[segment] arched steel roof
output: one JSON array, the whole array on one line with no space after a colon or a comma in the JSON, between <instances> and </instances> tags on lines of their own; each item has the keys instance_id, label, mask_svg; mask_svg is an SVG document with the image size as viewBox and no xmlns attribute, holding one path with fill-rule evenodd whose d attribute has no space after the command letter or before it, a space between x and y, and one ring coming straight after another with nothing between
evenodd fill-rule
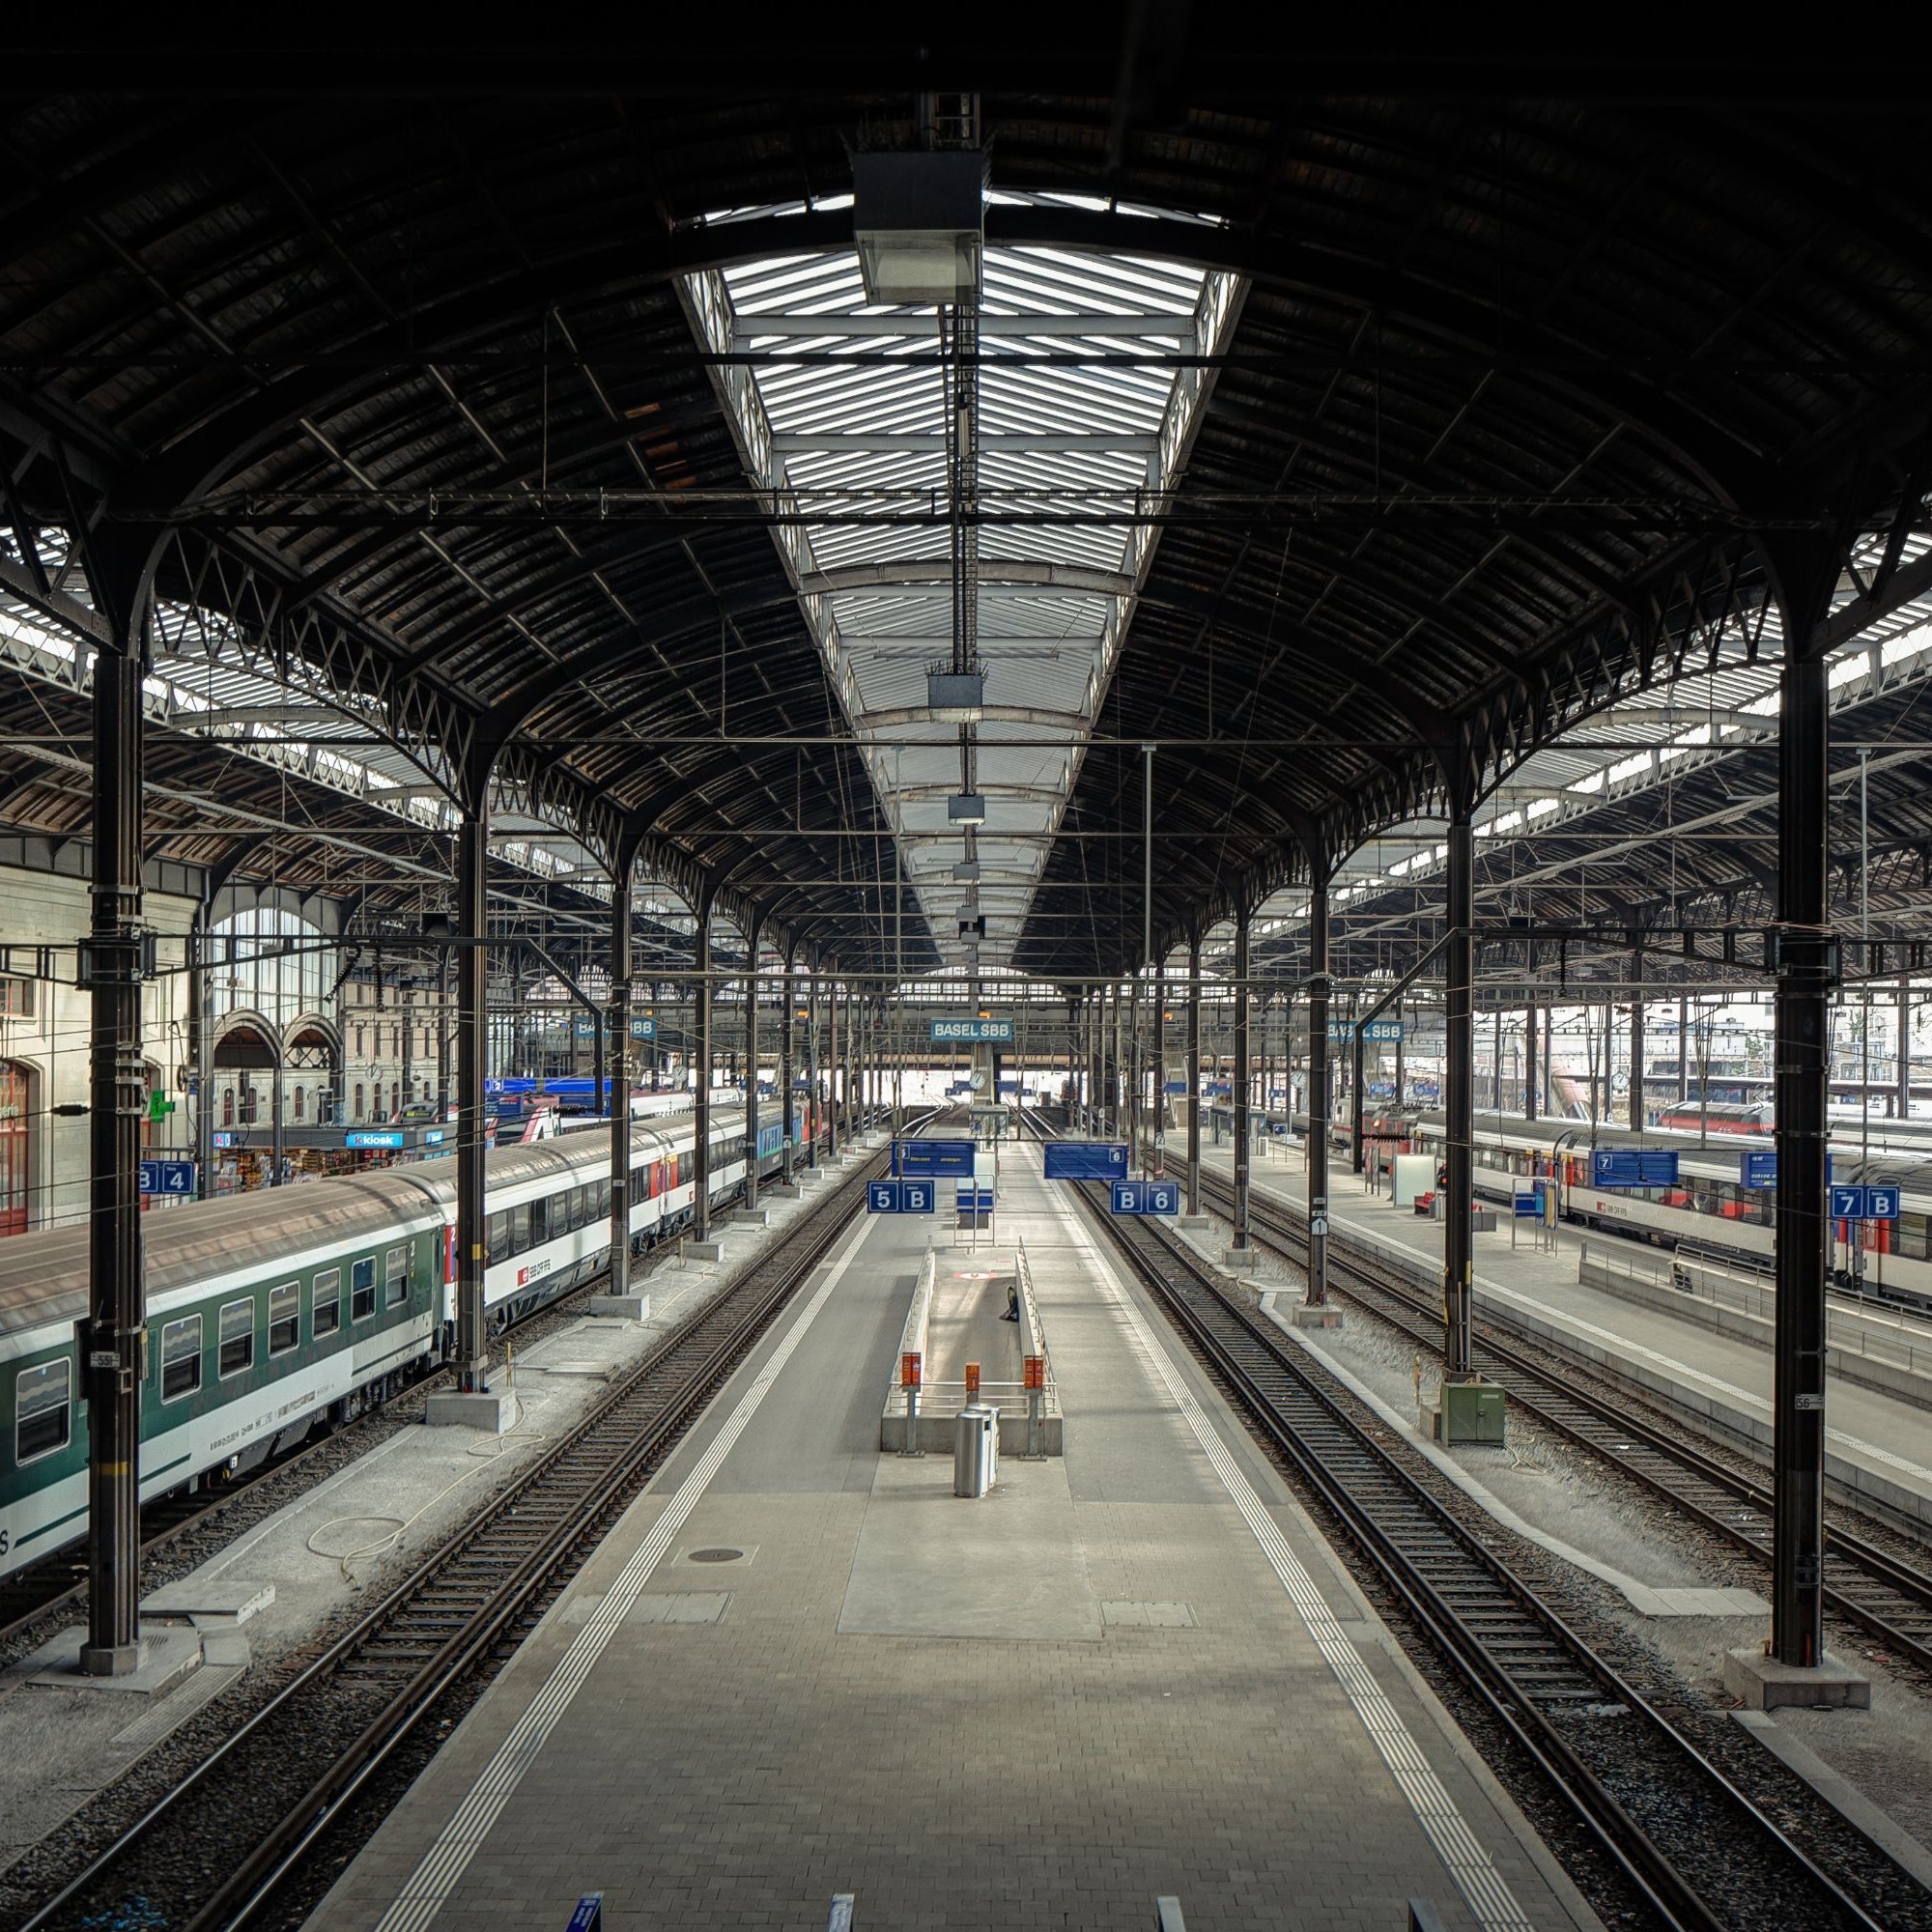
<instances>
[{"instance_id":1,"label":"arched steel roof","mask_svg":"<svg viewBox=\"0 0 1932 1932\"><path fill-rule=\"evenodd\" d=\"M1172 85L1114 100L1114 52L1080 70L1056 54L1023 92L1004 55L980 102L994 185L1086 199L988 210L988 241L1136 253L1238 272L1248 289L1162 536L1017 961L1049 974L1116 968L1140 950L1140 740L1155 740L1155 920L1171 935L1437 798L1452 777L1492 781L1555 730L1623 692L1759 642L1765 545L1840 543L1925 493L1931 222L1916 109L1867 101L1855 113L1743 94L1689 111L1597 87L1488 95L1417 77L1375 93L1200 50ZM0 440L14 529L78 521L104 532L164 519L163 588L201 599L342 694L361 696L460 788L489 756L604 854L639 839L666 875L704 890L755 874L769 917L851 964L891 960L887 820L756 505L677 291L685 271L850 243L848 143L909 138L910 92L831 92L816 62L787 85L774 63L669 97L612 86L549 95L482 76L464 93L374 99L292 85L14 99L5 131L14 187L0 208ZM718 209L774 211L707 225Z\"/></svg>"}]
</instances>

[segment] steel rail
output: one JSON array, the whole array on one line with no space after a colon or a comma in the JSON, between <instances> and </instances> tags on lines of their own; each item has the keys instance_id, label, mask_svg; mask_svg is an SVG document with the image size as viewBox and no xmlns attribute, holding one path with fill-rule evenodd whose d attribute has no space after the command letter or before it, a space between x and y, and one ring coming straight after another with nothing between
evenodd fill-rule
<instances>
[{"instance_id":1,"label":"steel rail","mask_svg":"<svg viewBox=\"0 0 1932 1932\"><path fill-rule=\"evenodd\" d=\"M154 1519L155 1530L141 1542L140 1558L145 1561L225 1511L270 1477L287 1474L340 1441L339 1432L331 1431L264 1462L217 1492L200 1492L201 1500L178 1514L187 1500L175 1492L159 1494L142 1508L143 1520ZM0 1645L51 1612L86 1602L86 1577L39 1596L31 1590L37 1573L43 1566L71 1567L85 1544L84 1535L16 1573L0 1589ZM513 1334L530 1321L566 1309L581 1296L595 1292L608 1277L600 1272L555 1299L533 1309L499 1333ZM392 1400L432 1385L450 1375L448 1364L440 1364L411 1383ZM16 1610L10 1606L18 1599L27 1606Z\"/></svg>"},{"instance_id":2,"label":"steel rail","mask_svg":"<svg viewBox=\"0 0 1932 1932\"><path fill-rule=\"evenodd\" d=\"M1535 1420L1652 1492L1699 1526L1758 1559L1770 1561L1774 1500L1770 1490L1678 1436L1630 1414L1583 1387L1562 1381L1502 1339L1492 1323L1476 1324L1477 1366ZM1836 1522L1829 1525L1824 1587L1827 1605L1924 1670L1932 1673L1932 1578ZM1424 1290L1330 1231L1329 1287L1431 1350L1440 1352L1440 1318ZM1293 1208L1251 1189L1250 1229L1292 1263L1303 1259L1306 1236ZM1212 1200L1227 1201L1230 1192L1218 1177L1204 1176L1204 1188ZM1701 1498L1693 1492L1698 1484L1715 1493Z\"/></svg>"},{"instance_id":3,"label":"steel rail","mask_svg":"<svg viewBox=\"0 0 1932 1932\"><path fill-rule=\"evenodd\" d=\"M1082 1203L1264 1435L1317 1492L1446 1659L1547 1776L1591 1836L1667 1924L1693 1932L1720 1932L1726 1924L1551 1721L1525 1677L1548 1684L1537 1652L1524 1673L1521 1635L1485 1636L1474 1626L1479 1620L1496 1626L1496 1602L1507 1600L1599 1685L1607 1700L1635 1714L1685 1768L1757 1826L1776 1855L1788 1860L1861 1932L1879 1923L1851 1899L1491 1549L1474 1537L1280 1345L1240 1309L1172 1235L1102 1213L1092 1197ZM1307 1439L1310 1426L1322 1427L1329 1438L1318 1448ZM1256 1371L1280 1379L1281 1388L1264 1388ZM1462 1560L1445 1573L1445 1550ZM1340 1446L1353 1466L1345 1480ZM1285 1401L1305 1412L1292 1418Z\"/></svg>"},{"instance_id":4,"label":"steel rail","mask_svg":"<svg viewBox=\"0 0 1932 1932\"><path fill-rule=\"evenodd\" d=\"M180 1923L189 1932L244 1927L278 1889L296 1863L447 1692L478 1666L643 1485L864 1208L866 1183L885 1160L881 1151L855 1168L831 1197L753 1264L741 1280L661 1340L603 1402L156 1802L23 1923L18 1932L44 1932L89 1905L104 1877L132 1860L229 1765L245 1779L245 1747L270 1736L308 1692L324 1696L355 1666L403 1682L387 1701L309 1787L258 1835L252 1849ZM434 1636L411 1638L408 1619L412 1610ZM486 1585L462 1573L465 1562L491 1578Z\"/></svg>"}]
</instances>

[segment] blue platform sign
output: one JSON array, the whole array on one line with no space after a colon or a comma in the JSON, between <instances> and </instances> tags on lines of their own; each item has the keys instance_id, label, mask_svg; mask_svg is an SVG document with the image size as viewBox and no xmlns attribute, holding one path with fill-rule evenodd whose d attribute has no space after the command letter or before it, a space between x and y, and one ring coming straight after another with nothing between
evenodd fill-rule
<instances>
[{"instance_id":1,"label":"blue platform sign","mask_svg":"<svg viewBox=\"0 0 1932 1932\"><path fill-rule=\"evenodd\" d=\"M1595 1151L1592 1156L1592 1185L1599 1189L1673 1187L1679 1182L1679 1154L1675 1151L1619 1149Z\"/></svg>"},{"instance_id":2,"label":"blue platform sign","mask_svg":"<svg viewBox=\"0 0 1932 1932\"><path fill-rule=\"evenodd\" d=\"M1777 1155L1775 1150L1747 1151L1741 1154L1740 1185L1747 1189L1771 1189L1777 1185Z\"/></svg>"},{"instance_id":3,"label":"blue platform sign","mask_svg":"<svg viewBox=\"0 0 1932 1932\"><path fill-rule=\"evenodd\" d=\"M580 1896L566 1932L602 1932L602 1908L604 1897L603 1892L591 1892Z\"/></svg>"},{"instance_id":4,"label":"blue platform sign","mask_svg":"<svg viewBox=\"0 0 1932 1932\"><path fill-rule=\"evenodd\" d=\"M1188 1091L1186 1082L1181 1080L1172 1080L1165 1083L1163 1089L1164 1094L1171 1096L1184 1095Z\"/></svg>"},{"instance_id":5,"label":"blue platform sign","mask_svg":"<svg viewBox=\"0 0 1932 1932\"><path fill-rule=\"evenodd\" d=\"M962 1216L990 1215L994 1209L994 1191L991 1186L971 1181L962 1181L955 1184L955 1211Z\"/></svg>"},{"instance_id":6,"label":"blue platform sign","mask_svg":"<svg viewBox=\"0 0 1932 1932\"><path fill-rule=\"evenodd\" d=\"M1541 1212L1541 1202L1539 1194L1535 1191L1527 1192L1516 1191L1513 1195L1514 1214L1515 1218L1538 1218Z\"/></svg>"},{"instance_id":7,"label":"blue platform sign","mask_svg":"<svg viewBox=\"0 0 1932 1932\"><path fill-rule=\"evenodd\" d=\"M654 1016L631 1015L629 1022L629 1037L634 1041L646 1041L655 1039L656 1025Z\"/></svg>"},{"instance_id":8,"label":"blue platform sign","mask_svg":"<svg viewBox=\"0 0 1932 1932\"><path fill-rule=\"evenodd\" d=\"M594 1016L587 1014L573 1015L573 1035L576 1039L593 1039L596 1032L596 1022Z\"/></svg>"},{"instance_id":9,"label":"blue platform sign","mask_svg":"<svg viewBox=\"0 0 1932 1932\"><path fill-rule=\"evenodd\" d=\"M1118 1180L1125 1178L1128 1166L1128 1151L1125 1144L1072 1142L1049 1142L1044 1149L1043 1178L1047 1179L1093 1180Z\"/></svg>"},{"instance_id":10,"label":"blue platform sign","mask_svg":"<svg viewBox=\"0 0 1932 1932\"><path fill-rule=\"evenodd\" d=\"M144 1159L139 1162L139 1191L144 1196L191 1197L194 1191L196 1165L192 1160Z\"/></svg>"},{"instance_id":11,"label":"blue platform sign","mask_svg":"<svg viewBox=\"0 0 1932 1932\"><path fill-rule=\"evenodd\" d=\"M1179 1187L1178 1182L1169 1180L1115 1180L1111 1189L1111 1210L1114 1214L1143 1216L1179 1213Z\"/></svg>"},{"instance_id":12,"label":"blue platform sign","mask_svg":"<svg viewBox=\"0 0 1932 1932\"><path fill-rule=\"evenodd\" d=\"M871 1213L896 1213L902 1211L900 1183L893 1179L870 1180L867 1184L867 1210Z\"/></svg>"},{"instance_id":13,"label":"blue platform sign","mask_svg":"<svg viewBox=\"0 0 1932 1932\"><path fill-rule=\"evenodd\" d=\"M404 1131L399 1128L349 1130L344 1134L345 1150L400 1150L404 1145Z\"/></svg>"},{"instance_id":14,"label":"blue platform sign","mask_svg":"<svg viewBox=\"0 0 1932 1932\"><path fill-rule=\"evenodd\" d=\"M932 1178L951 1176L972 1176L975 1172L975 1143L967 1138L895 1141L893 1150L893 1169L895 1176Z\"/></svg>"},{"instance_id":15,"label":"blue platform sign","mask_svg":"<svg viewBox=\"0 0 1932 1932\"><path fill-rule=\"evenodd\" d=\"M1896 1185L1861 1186L1832 1184L1829 1190L1830 1218L1842 1221L1895 1220L1899 1217L1900 1188Z\"/></svg>"},{"instance_id":16,"label":"blue platform sign","mask_svg":"<svg viewBox=\"0 0 1932 1932\"><path fill-rule=\"evenodd\" d=\"M932 1018L929 1023L929 1038L932 1043L985 1043L1011 1044L1015 1037L1014 1022L1009 1018L999 1019L971 1016Z\"/></svg>"},{"instance_id":17,"label":"blue platform sign","mask_svg":"<svg viewBox=\"0 0 1932 1932\"><path fill-rule=\"evenodd\" d=\"M930 1179L906 1179L899 1182L900 1211L908 1213L932 1213L935 1208L936 1187Z\"/></svg>"}]
</instances>

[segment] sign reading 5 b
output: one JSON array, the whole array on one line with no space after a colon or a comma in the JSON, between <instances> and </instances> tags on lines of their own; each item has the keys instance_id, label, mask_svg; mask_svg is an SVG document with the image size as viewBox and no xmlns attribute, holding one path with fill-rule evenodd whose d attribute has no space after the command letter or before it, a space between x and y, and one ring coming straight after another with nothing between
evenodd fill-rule
<instances>
[{"instance_id":1,"label":"sign reading 5 b","mask_svg":"<svg viewBox=\"0 0 1932 1932\"><path fill-rule=\"evenodd\" d=\"M930 1179L888 1179L867 1182L867 1208L870 1213L933 1213L935 1206L935 1185Z\"/></svg>"}]
</instances>

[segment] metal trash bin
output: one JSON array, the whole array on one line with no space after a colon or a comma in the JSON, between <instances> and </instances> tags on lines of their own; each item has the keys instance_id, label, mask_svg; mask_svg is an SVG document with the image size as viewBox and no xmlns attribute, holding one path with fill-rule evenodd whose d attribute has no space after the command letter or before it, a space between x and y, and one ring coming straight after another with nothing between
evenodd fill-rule
<instances>
[{"instance_id":1,"label":"metal trash bin","mask_svg":"<svg viewBox=\"0 0 1932 1932\"><path fill-rule=\"evenodd\" d=\"M982 1497L993 1486L997 1478L999 1411L985 1405L969 1405L960 1411L955 1422L954 1467L954 1494L965 1497Z\"/></svg>"}]
</instances>

